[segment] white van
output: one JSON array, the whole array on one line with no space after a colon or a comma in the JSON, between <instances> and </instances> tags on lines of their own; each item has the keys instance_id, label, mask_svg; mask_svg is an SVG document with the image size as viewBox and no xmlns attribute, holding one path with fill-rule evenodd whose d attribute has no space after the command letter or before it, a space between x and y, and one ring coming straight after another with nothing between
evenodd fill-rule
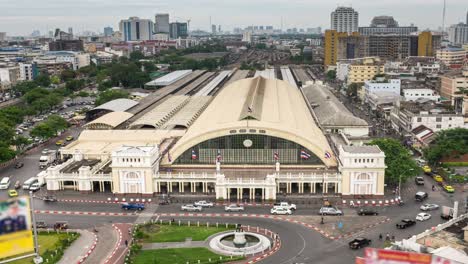
<instances>
[{"instance_id":1,"label":"white van","mask_svg":"<svg viewBox=\"0 0 468 264\"><path fill-rule=\"evenodd\" d=\"M29 190L31 186L32 185L36 182L38 182L38 177L32 177L30 178L24 182L22 187L23 187L24 190Z\"/></svg>"},{"instance_id":2,"label":"white van","mask_svg":"<svg viewBox=\"0 0 468 264\"><path fill-rule=\"evenodd\" d=\"M1 181L0 182L0 189L2 190L4 189L8 189L10 185L10 178L8 177L3 177Z\"/></svg>"}]
</instances>

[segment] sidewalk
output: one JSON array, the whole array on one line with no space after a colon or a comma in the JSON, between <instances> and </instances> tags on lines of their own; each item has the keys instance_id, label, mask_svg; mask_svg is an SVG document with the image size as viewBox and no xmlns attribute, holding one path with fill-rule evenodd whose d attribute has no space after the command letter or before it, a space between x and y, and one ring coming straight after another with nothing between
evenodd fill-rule
<instances>
[{"instance_id":1,"label":"sidewalk","mask_svg":"<svg viewBox=\"0 0 468 264\"><path fill-rule=\"evenodd\" d=\"M98 232L97 234L98 238L98 242L92 254L86 259L84 263L101 263L102 260L105 259L113 252L115 244L117 243L118 239L117 233L111 225L107 225L102 227L97 228Z\"/></svg>"},{"instance_id":2,"label":"sidewalk","mask_svg":"<svg viewBox=\"0 0 468 264\"><path fill-rule=\"evenodd\" d=\"M131 237L128 231L132 224L125 224L119 223L117 224L113 224L112 226L114 230L113 232L118 234L118 238L117 242L113 246L113 250L111 254L104 260L104 258L101 259L100 263L109 264L120 264L124 263L126 254L127 254L128 250L131 245ZM128 243L128 248L125 244L126 240ZM91 261L86 263L92 263Z\"/></svg>"},{"instance_id":3,"label":"sidewalk","mask_svg":"<svg viewBox=\"0 0 468 264\"><path fill-rule=\"evenodd\" d=\"M154 243L144 243L142 249L145 250L161 249L170 248L191 248L206 247L208 238L207 240L203 241L195 241L187 240L183 242L174 242Z\"/></svg>"},{"instance_id":4,"label":"sidewalk","mask_svg":"<svg viewBox=\"0 0 468 264\"><path fill-rule=\"evenodd\" d=\"M74 242L73 242L71 246L65 250L64 255L58 263L59 264L68 264L77 263L84 257L85 257L88 252L91 248L95 241L95 235L91 232L87 230L76 230L76 232L80 233L80 237Z\"/></svg>"}]
</instances>

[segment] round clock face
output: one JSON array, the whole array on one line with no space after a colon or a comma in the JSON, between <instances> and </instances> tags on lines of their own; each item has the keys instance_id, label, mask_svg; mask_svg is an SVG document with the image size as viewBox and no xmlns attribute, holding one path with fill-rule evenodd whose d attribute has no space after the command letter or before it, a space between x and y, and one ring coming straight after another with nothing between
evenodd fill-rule
<instances>
[{"instance_id":1,"label":"round clock face","mask_svg":"<svg viewBox=\"0 0 468 264\"><path fill-rule=\"evenodd\" d=\"M247 139L243 141L243 145L248 148L252 146L253 144L252 140L248 139Z\"/></svg>"}]
</instances>

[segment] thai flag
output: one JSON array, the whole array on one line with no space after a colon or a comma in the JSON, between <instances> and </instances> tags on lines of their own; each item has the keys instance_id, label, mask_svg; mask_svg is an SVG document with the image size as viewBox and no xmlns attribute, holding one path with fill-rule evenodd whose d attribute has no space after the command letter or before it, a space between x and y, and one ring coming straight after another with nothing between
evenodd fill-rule
<instances>
[{"instance_id":1,"label":"thai flag","mask_svg":"<svg viewBox=\"0 0 468 264\"><path fill-rule=\"evenodd\" d=\"M328 159L332 157L332 155L328 152L326 150L325 154L325 158Z\"/></svg>"},{"instance_id":2,"label":"thai flag","mask_svg":"<svg viewBox=\"0 0 468 264\"><path fill-rule=\"evenodd\" d=\"M279 160L279 153L278 152L274 152L274 160L277 161Z\"/></svg>"},{"instance_id":3,"label":"thai flag","mask_svg":"<svg viewBox=\"0 0 468 264\"><path fill-rule=\"evenodd\" d=\"M221 162L222 158L220 150L218 150L216 160L216 162Z\"/></svg>"},{"instance_id":4,"label":"thai flag","mask_svg":"<svg viewBox=\"0 0 468 264\"><path fill-rule=\"evenodd\" d=\"M192 160L196 160L197 159L197 155L195 151L193 149L191 155Z\"/></svg>"},{"instance_id":5,"label":"thai flag","mask_svg":"<svg viewBox=\"0 0 468 264\"><path fill-rule=\"evenodd\" d=\"M306 152L307 151L302 150L301 151L300 155L301 159L308 159L312 156Z\"/></svg>"},{"instance_id":6,"label":"thai flag","mask_svg":"<svg viewBox=\"0 0 468 264\"><path fill-rule=\"evenodd\" d=\"M171 162L172 162L171 156L169 152L167 153L168 161Z\"/></svg>"}]
</instances>

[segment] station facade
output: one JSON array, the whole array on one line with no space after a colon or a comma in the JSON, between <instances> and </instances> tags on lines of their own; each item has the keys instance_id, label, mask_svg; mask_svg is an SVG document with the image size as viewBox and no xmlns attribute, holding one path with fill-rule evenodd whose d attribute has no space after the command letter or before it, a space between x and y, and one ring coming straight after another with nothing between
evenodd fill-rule
<instances>
[{"instance_id":1,"label":"station facade","mask_svg":"<svg viewBox=\"0 0 468 264\"><path fill-rule=\"evenodd\" d=\"M138 194L149 196L162 193L183 194L205 193L214 195L221 200L275 200L281 195L341 194L345 197L358 195L372 197L383 196L385 164L383 152L377 146L350 146L334 145L319 126L305 100L302 91L281 80L264 78L260 76L233 82L221 90L202 111L195 113L196 120L187 127L171 128L163 124L155 128L132 128L104 129L106 124L100 124L99 130L86 129L76 141L61 149L62 157L68 159L64 163L47 169L47 188L51 191L70 189L84 192L97 191L107 191L117 194ZM103 117L110 123L123 123L123 121L114 122ZM164 122L172 123L169 116ZM176 111L187 111L183 108Z\"/></svg>"}]
</instances>

